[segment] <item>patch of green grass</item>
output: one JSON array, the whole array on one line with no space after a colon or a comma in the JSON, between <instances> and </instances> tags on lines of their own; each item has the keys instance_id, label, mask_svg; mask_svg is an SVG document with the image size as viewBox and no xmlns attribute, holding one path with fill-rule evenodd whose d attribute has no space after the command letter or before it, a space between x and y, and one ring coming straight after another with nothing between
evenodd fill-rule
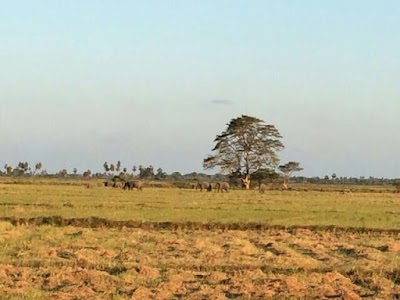
<instances>
[{"instance_id":1,"label":"patch of green grass","mask_svg":"<svg viewBox=\"0 0 400 300\"><path fill-rule=\"evenodd\" d=\"M303 191L269 191L264 194L260 194L253 190L249 191L235 190L228 193L200 192L194 190L145 188L142 192L100 187L89 189L79 185L34 185L0 184L0 217L13 217L26 218L48 216L60 216L64 218L88 218L93 216L113 220L128 220L162 222L167 221L220 222L257 222L274 225L326 225L375 228L400 228L400 196L392 193L350 193Z\"/></svg>"}]
</instances>

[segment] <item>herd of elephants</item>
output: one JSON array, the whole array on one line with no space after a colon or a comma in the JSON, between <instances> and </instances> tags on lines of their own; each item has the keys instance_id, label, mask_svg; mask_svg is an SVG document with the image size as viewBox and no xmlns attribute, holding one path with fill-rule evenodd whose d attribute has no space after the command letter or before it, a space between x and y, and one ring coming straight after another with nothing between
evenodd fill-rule
<instances>
[{"instance_id":1,"label":"herd of elephants","mask_svg":"<svg viewBox=\"0 0 400 300\"><path fill-rule=\"evenodd\" d=\"M201 181L192 185L192 189L193 188L200 191L200 192L204 190L210 192L214 190L218 192L229 192L230 186L229 182L218 182L212 183L205 181ZM121 188L125 190L131 190L136 189L142 191L144 185L143 181L137 180L122 182L118 181L114 182L112 181L105 181L103 186L117 188ZM264 193L267 189L267 184L259 184L259 192Z\"/></svg>"},{"instance_id":2,"label":"herd of elephants","mask_svg":"<svg viewBox=\"0 0 400 300\"><path fill-rule=\"evenodd\" d=\"M125 190L134 190L132 189L142 190L144 185L142 181L138 181L133 180L135 181L128 181L124 182L116 181L105 181L103 186L116 188L121 188Z\"/></svg>"}]
</instances>

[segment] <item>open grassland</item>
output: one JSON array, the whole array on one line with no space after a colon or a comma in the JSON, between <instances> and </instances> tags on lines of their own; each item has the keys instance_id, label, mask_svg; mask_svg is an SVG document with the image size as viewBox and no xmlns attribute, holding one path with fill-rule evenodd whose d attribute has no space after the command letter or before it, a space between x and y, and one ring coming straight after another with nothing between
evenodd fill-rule
<instances>
[{"instance_id":1,"label":"open grassland","mask_svg":"<svg viewBox=\"0 0 400 300\"><path fill-rule=\"evenodd\" d=\"M303 187L290 191L273 190L260 195L256 190L248 191L235 190L228 193L200 192L188 189L146 188L141 192L101 187L94 184L89 190L80 181L59 185L56 181L23 183L0 182L0 227L0 299L400 299L400 195L379 187L368 193L356 186L340 190Z\"/></svg>"},{"instance_id":2,"label":"open grassland","mask_svg":"<svg viewBox=\"0 0 400 300\"><path fill-rule=\"evenodd\" d=\"M10 217L27 218L49 216L59 216L63 218L83 218L96 217L112 220L124 221L128 220L158 222L199 222L244 223L253 222L274 225L290 226L295 225L331 225L343 227L358 227L392 229L400 228L400 195L396 193L383 192L369 193L359 192L269 191L263 195L254 190L250 191L234 190L227 193L203 192L187 189L173 189L145 188L143 192L101 187L86 188L82 185L34 185L0 184L0 217Z\"/></svg>"}]
</instances>

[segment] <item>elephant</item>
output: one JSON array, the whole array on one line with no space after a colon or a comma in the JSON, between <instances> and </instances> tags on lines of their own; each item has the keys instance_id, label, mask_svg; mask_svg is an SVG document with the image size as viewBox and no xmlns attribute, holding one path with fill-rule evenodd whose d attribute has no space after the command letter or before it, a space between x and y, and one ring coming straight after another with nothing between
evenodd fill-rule
<instances>
[{"instance_id":1,"label":"elephant","mask_svg":"<svg viewBox=\"0 0 400 300\"><path fill-rule=\"evenodd\" d=\"M143 186L143 182L141 181L128 181L127 183L126 181L123 187L124 190L128 189L129 190L135 189L135 188L141 191L142 191Z\"/></svg>"},{"instance_id":2,"label":"elephant","mask_svg":"<svg viewBox=\"0 0 400 300\"><path fill-rule=\"evenodd\" d=\"M228 192L230 187L230 184L227 182L217 182L215 188L217 191L218 192L224 192L222 191Z\"/></svg>"},{"instance_id":3,"label":"elephant","mask_svg":"<svg viewBox=\"0 0 400 300\"><path fill-rule=\"evenodd\" d=\"M212 187L210 183L205 181L201 181L203 182L198 182L196 186L196 192L198 188L199 190L200 188L200 192L204 190L211 191L212 189Z\"/></svg>"},{"instance_id":4,"label":"elephant","mask_svg":"<svg viewBox=\"0 0 400 300\"><path fill-rule=\"evenodd\" d=\"M112 187L114 183L111 181L104 181L103 183L105 187Z\"/></svg>"},{"instance_id":5,"label":"elephant","mask_svg":"<svg viewBox=\"0 0 400 300\"><path fill-rule=\"evenodd\" d=\"M265 192L267 189L267 185L262 183L259 185L259 192L261 193L265 193Z\"/></svg>"},{"instance_id":6,"label":"elephant","mask_svg":"<svg viewBox=\"0 0 400 300\"><path fill-rule=\"evenodd\" d=\"M122 188L123 187L123 183L118 181L119 182L114 182L112 186L114 187L112 188Z\"/></svg>"}]
</instances>

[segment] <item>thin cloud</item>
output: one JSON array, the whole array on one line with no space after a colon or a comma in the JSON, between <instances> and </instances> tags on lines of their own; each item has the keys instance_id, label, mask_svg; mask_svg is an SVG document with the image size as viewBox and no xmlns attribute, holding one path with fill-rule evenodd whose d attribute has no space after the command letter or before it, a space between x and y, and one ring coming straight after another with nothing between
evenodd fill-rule
<instances>
[{"instance_id":1,"label":"thin cloud","mask_svg":"<svg viewBox=\"0 0 400 300\"><path fill-rule=\"evenodd\" d=\"M212 100L211 102L212 104L221 105L233 105L234 103L234 101L223 99L218 99L220 100L216 99L218 100Z\"/></svg>"}]
</instances>

